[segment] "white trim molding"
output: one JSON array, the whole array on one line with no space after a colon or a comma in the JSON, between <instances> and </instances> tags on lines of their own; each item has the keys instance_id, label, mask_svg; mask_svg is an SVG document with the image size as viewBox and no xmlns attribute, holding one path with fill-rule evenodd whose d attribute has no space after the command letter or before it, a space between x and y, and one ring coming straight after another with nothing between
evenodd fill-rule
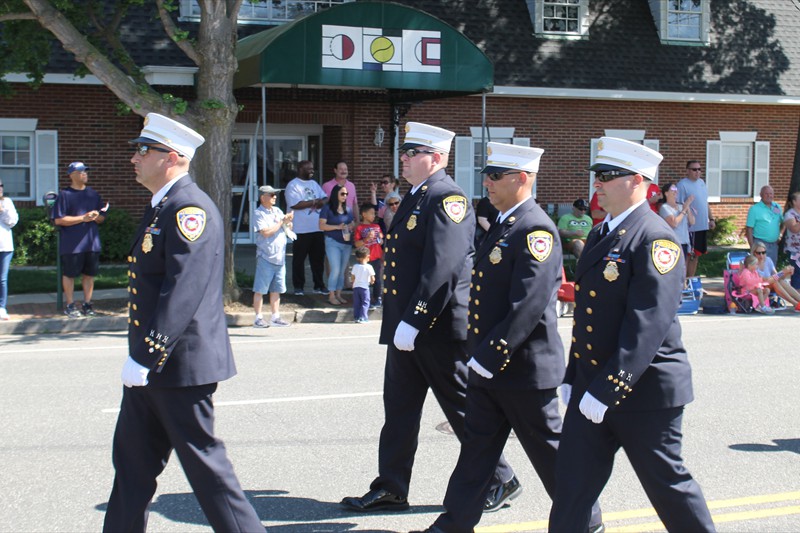
<instances>
[{"instance_id":1,"label":"white trim molding","mask_svg":"<svg viewBox=\"0 0 800 533\"><path fill-rule=\"evenodd\" d=\"M487 93L488 96L499 97L544 98L571 99L588 99L607 100L700 103L749 104L779 105L800 106L800 96L772 95L753 95L735 94L638 91L586 89L532 87L506 86L495 86L493 92Z\"/></svg>"}]
</instances>

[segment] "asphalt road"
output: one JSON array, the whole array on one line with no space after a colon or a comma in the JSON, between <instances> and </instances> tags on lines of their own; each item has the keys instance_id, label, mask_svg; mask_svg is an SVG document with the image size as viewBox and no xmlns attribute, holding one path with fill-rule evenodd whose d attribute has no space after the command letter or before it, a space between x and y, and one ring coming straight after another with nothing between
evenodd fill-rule
<instances>
[{"instance_id":1,"label":"asphalt road","mask_svg":"<svg viewBox=\"0 0 800 533\"><path fill-rule=\"evenodd\" d=\"M376 473L378 436L383 418L381 395L384 349L377 344L378 323L365 324L297 324L285 329L230 329L240 375L220 385L216 395L218 435L224 439L242 484L270 532L405 531L424 528L435 519L458 452L457 440L442 427L445 419L431 396L426 406L410 495L411 511L397 514L357 515L339 509L342 496L363 494ZM693 364L696 400L686 409L684 451L688 466L702 486L720 532L800 531L800 426L798 382L797 316L695 316L683 317L684 337ZM126 353L125 335L118 333L87 333L53 336L0 337L2 420L0 427L0 532L99 531L112 481L111 442L121 390L119 375ZM550 504L520 446L512 438L506 451L525 489L508 509L484 516L479 532L543 531ZM663 531L623 453L619 454L613 476L601 499L608 531ZM148 531L210 531L175 457L161 476ZM571 318L560 319L561 337L568 340Z\"/></svg>"}]
</instances>

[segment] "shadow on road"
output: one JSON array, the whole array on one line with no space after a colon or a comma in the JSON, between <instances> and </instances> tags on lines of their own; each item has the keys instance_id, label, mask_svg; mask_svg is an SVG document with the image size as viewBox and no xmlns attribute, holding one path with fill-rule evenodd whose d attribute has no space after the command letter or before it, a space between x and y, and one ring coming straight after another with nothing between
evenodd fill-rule
<instances>
[{"instance_id":1,"label":"shadow on road","mask_svg":"<svg viewBox=\"0 0 800 533\"><path fill-rule=\"evenodd\" d=\"M331 519L352 518L356 523L359 516L367 516L345 510L336 502L323 502L311 499L286 496L286 491L274 490L256 491L250 490L245 492L261 520L272 522L286 522L286 525L272 525L267 529L271 532L314 533L326 532L337 533L353 530L358 524L347 522L324 522ZM208 524L194 493L159 494L150 507L150 512L159 514L169 520L178 523ZM443 507L432 505L413 506L401 514L433 513L442 511ZM392 533L392 530L358 530L365 533ZM107 503L96 505L98 511L106 511ZM385 514L397 515L396 511ZM380 513L369 513L370 516Z\"/></svg>"},{"instance_id":2,"label":"shadow on road","mask_svg":"<svg viewBox=\"0 0 800 533\"><path fill-rule=\"evenodd\" d=\"M776 452L787 451L800 454L800 438L795 439L773 439L773 444L747 443L730 445L730 448L737 451L760 452Z\"/></svg>"}]
</instances>

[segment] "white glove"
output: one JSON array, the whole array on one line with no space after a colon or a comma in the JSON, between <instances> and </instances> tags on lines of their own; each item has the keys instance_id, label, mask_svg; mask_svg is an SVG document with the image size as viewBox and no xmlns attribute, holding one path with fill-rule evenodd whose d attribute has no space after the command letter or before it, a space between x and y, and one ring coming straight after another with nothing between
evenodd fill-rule
<instances>
[{"instance_id":1,"label":"white glove","mask_svg":"<svg viewBox=\"0 0 800 533\"><path fill-rule=\"evenodd\" d=\"M588 419L597 424L601 423L603 420L608 407L595 398L594 396L587 391L582 398L579 405L579 408L582 414Z\"/></svg>"},{"instance_id":2,"label":"white glove","mask_svg":"<svg viewBox=\"0 0 800 533\"><path fill-rule=\"evenodd\" d=\"M467 366L473 370L479 375L487 379L491 379L494 375L486 369L476 361L474 357L473 357L468 361Z\"/></svg>"},{"instance_id":3,"label":"white glove","mask_svg":"<svg viewBox=\"0 0 800 533\"><path fill-rule=\"evenodd\" d=\"M413 351L415 339L419 332L420 331L402 320L398 325L395 333L393 342L397 349L403 351Z\"/></svg>"},{"instance_id":4,"label":"white glove","mask_svg":"<svg viewBox=\"0 0 800 533\"><path fill-rule=\"evenodd\" d=\"M571 397L572 389L572 384L563 383L559 388L561 400L564 406L568 406Z\"/></svg>"},{"instance_id":5,"label":"white glove","mask_svg":"<svg viewBox=\"0 0 800 533\"><path fill-rule=\"evenodd\" d=\"M126 387L143 386L148 384L148 376L150 369L139 364L129 356L128 357L123 367L121 378L123 383Z\"/></svg>"}]
</instances>

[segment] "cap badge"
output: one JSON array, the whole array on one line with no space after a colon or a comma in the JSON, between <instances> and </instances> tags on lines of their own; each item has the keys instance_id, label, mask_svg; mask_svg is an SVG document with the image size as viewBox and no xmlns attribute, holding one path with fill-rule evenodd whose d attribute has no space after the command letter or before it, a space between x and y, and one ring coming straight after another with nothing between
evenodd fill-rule
<instances>
[{"instance_id":1,"label":"cap badge","mask_svg":"<svg viewBox=\"0 0 800 533\"><path fill-rule=\"evenodd\" d=\"M458 195L454 195L448 197L443 200L443 204L445 212L450 219L457 224L461 222L466 215L467 209L467 200L465 197Z\"/></svg>"},{"instance_id":2,"label":"cap badge","mask_svg":"<svg viewBox=\"0 0 800 533\"><path fill-rule=\"evenodd\" d=\"M609 261L606 266L603 272L603 276L607 281L612 282L619 278L619 271L617 263L613 261Z\"/></svg>"},{"instance_id":3,"label":"cap badge","mask_svg":"<svg viewBox=\"0 0 800 533\"><path fill-rule=\"evenodd\" d=\"M552 251L554 241L553 236L550 232L539 230L528 234L527 237L528 248L532 255L537 261L542 262L546 260L550 255Z\"/></svg>"},{"instance_id":4,"label":"cap badge","mask_svg":"<svg viewBox=\"0 0 800 533\"><path fill-rule=\"evenodd\" d=\"M501 247L495 246L491 252L489 256L489 261L493 264L498 264L502 259L502 252L500 248Z\"/></svg>"},{"instance_id":5,"label":"cap badge","mask_svg":"<svg viewBox=\"0 0 800 533\"><path fill-rule=\"evenodd\" d=\"M680 247L671 241L667 240L657 240L653 242L651 251L652 259L654 265L660 274L665 274L671 271L677 265L680 254Z\"/></svg>"},{"instance_id":6,"label":"cap badge","mask_svg":"<svg viewBox=\"0 0 800 533\"><path fill-rule=\"evenodd\" d=\"M196 241L202 234L206 224L206 211L197 207L187 207L179 211L176 215L179 231L190 241Z\"/></svg>"}]
</instances>

